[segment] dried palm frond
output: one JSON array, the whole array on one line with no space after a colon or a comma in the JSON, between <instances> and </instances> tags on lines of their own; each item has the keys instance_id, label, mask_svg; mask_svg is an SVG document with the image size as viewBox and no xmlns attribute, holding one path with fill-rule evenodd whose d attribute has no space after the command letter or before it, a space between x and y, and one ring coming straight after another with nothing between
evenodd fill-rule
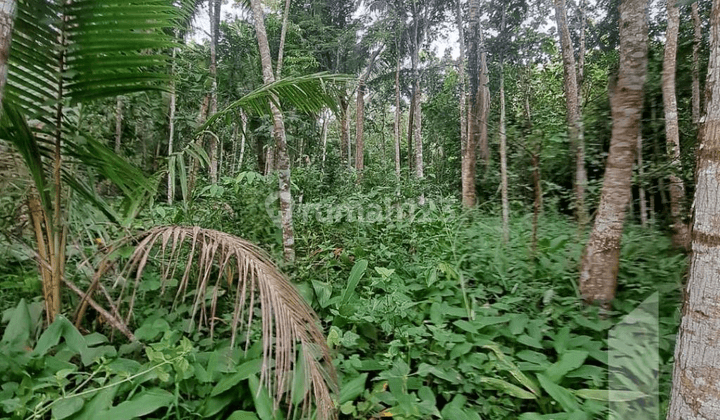
<instances>
[{"instance_id":1,"label":"dried palm frond","mask_svg":"<svg viewBox=\"0 0 720 420\"><path fill-rule=\"evenodd\" d=\"M317 316L288 280L273 263L265 252L250 242L223 232L197 227L166 226L154 228L138 236L121 240L116 246L136 242L135 249L122 273L128 274L135 273L134 280L129 280L121 286L121 293L116 303L118 309L124 300L127 305L126 323L130 318L143 273L154 248L165 266L162 272L162 293L179 266L184 270L176 290L175 302L183 302L188 295L192 295L191 326L197 318L198 327L208 326L213 334L220 290L224 287L233 302L231 343L235 344L238 329L246 329L246 347L249 343L255 304L259 305L263 347L263 361L260 382L270 389L277 407L283 399L288 402L301 400L293 393L291 374L301 371L304 376L302 413L309 413L310 399L314 400L319 420L337 418L331 394L337 391L337 378L330 356L330 352L319 326ZM101 270L110 264L100 264ZM194 271L198 278L191 278Z\"/></svg>"}]
</instances>

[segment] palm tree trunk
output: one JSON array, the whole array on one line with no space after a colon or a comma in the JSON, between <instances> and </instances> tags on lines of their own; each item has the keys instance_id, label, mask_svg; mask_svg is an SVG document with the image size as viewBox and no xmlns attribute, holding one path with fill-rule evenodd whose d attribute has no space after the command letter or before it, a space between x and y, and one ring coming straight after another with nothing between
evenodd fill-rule
<instances>
[{"instance_id":1,"label":"palm tree trunk","mask_svg":"<svg viewBox=\"0 0 720 420\"><path fill-rule=\"evenodd\" d=\"M244 157L247 138L247 116L244 111L240 110L241 124L241 128L242 130L241 135L241 139L240 152L236 168L235 173L237 173L242 170L242 166L244 161Z\"/></svg>"},{"instance_id":2,"label":"palm tree trunk","mask_svg":"<svg viewBox=\"0 0 720 420\"><path fill-rule=\"evenodd\" d=\"M357 172L358 182L362 177L362 172L364 168L364 118L366 83L377 57L384 49L384 45L375 51L371 57L368 66L366 70L360 78L358 82L356 105L356 151L355 168Z\"/></svg>"},{"instance_id":3,"label":"palm tree trunk","mask_svg":"<svg viewBox=\"0 0 720 420\"><path fill-rule=\"evenodd\" d=\"M574 51L567 23L565 0L554 0L556 20L563 61L564 75L564 86L566 102L566 115L570 142L576 161L574 186L576 202L576 217L581 231L588 222L587 211L585 207L585 187L587 183L587 177L584 162L584 145L580 138L581 126L581 118L578 99L579 97L577 76L575 65Z\"/></svg>"},{"instance_id":4,"label":"palm tree trunk","mask_svg":"<svg viewBox=\"0 0 720 420\"><path fill-rule=\"evenodd\" d=\"M694 419L720 419L720 395L716 388L720 358L720 313L717 308L720 297L720 230L716 217L720 212L720 106L720 18L720 0L714 0L710 20L710 56L707 81L707 92L710 93L704 125L700 130L698 155L691 265L686 291L682 318L676 343L671 398L668 410L667 420Z\"/></svg>"},{"instance_id":5,"label":"palm tree trunk","mask_svg":"<svg viewBox=\"0 0 720 420\"><path fill-rule=\"evenodd\" d=\"M582 297L588 302L598 302L604 307L608 306L615 296L622 231L626 211L632 197L631 190L632 174L643 101L643 86L646 76L648 40L648 26L646 12L647 0L622 0L620 6L620 65L617 86L611 98L612 126L611 142L597 215L582 261L579 284Z\"/></svg>"},{"instance_id":6,"label":"palm tree trunk","mask_svg":"<svg viewBox=\"0 0 720 420\"><path fill-rule=\"evenodd\" d=\"M209 0L209 5L211 25L210 61L209 69L212 85L211 84L210 107L210 115L217 113L218 107L217 63L217 50L219 39L219 30L222 0ZM210 162L209 174L211 183L217 183L218 177L218 139L214 136L210 136L209 158Z\"/></svg>"},{"instance_id":7,"label":"palm tree trunk","mask_svg":"<svg viewBox=\"0 0 720 420\"><path fill-rule=\"evenodd\" d=\"M670 204L673 227L673 242L677 247L687 248L689 244L689 234L687 225L682 221L682 206L685 196L685 190L683 182L677 174L681 172L678 115L675 87L676 59L679 24L679 10L673 1L667 1L667 7L668 23L667 27L662 77L662 88L665 116L665 124L667 148L671 161L671 173L669 177L670 185Z\"/></svg>"},{"instance_id":8,"label":"palm tree trunk","mask_svg":"<svg viewBox=\"0 0 720 420\"><path fill-rule=\"evenodd\" d=\"M691 7L694 32L693 42L692 65L692 117L695 124L699 123L702 110L702 105L699 73L700 75L700 50L702 43L702 27L698 9L698 1L693 2Z\"/></svg>"},{"instance_id":9,"label":"palm tree trunk","mask_svg":"<svg viewBox=\"0 0 720 420\"><path fill-rule=\"evenodd\" d=\"M294 244L294 235L292 213L292 197L290 188L291 182L291 176L283 116L282 112L275 104L276 100L270 100L270 107L273 118L275 144L277 151L277 160L276 165L279 175L279 185L280 219L283 236L283 248L285 260L292 263L295 259ZM264 84L269 84L274 82L270 52L265 27L261 0L251 0L251 5L253 10L255 30L257 35L263 73Z\"/></svg>"},{"instance_id":10,"label":"palm tree trunk","mask_svg":"<svg viewBox=\"0 0 720 420\"><path fill-rule=\"evenodd\" d=\"M188 193L190 197L192 197L197 178L199 167L199 163L196 158L192 157L191 159L192 163L190 172L188 176ZM206 95L203 100L201 104L196 124L198 127L204 124L207 119L210 100L210 96Z\"/></svg>"},{"instance_id":11,"label":"palm tree trunk","mask_svg":"<svg viewBox=\"0 0 720 420\"><path fill-rule=\"evenodd\" d=\"M11 39L16 10L16 0L0 0L0 104L2 102L5 84L7 79L8 61L11 45Z\"/></svg>"}]
</instances>

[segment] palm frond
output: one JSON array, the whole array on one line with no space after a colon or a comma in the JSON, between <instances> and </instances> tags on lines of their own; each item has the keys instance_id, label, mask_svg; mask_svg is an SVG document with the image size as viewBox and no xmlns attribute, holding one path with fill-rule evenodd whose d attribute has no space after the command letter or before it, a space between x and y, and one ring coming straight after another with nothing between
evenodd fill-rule
<instances>
[{"instance_id":1,"label":"palm frond","mask_svg":"<svg viewBox=\"0 0 720 420\"><path fill-rule=\"evenodd\" d=\"M324 72L297 77L287 77L270 84L265 85L246 95L210 117L205 124L198 128L198 132L204 130L219 118L223 118L241 109L259 114L270 114L269 101L273 101L276 105L282 109L282 105L290 106L305 112L319 112L324 106L334 110L338 108L337 101L339 85L357 80L354 76L335 74Z\"/></svg>"},{"instance_id":2,"label":"palm frond","mask_svg":"<svg viewBox=\"0 0 720 420\"><path fill-rule=\"evenodd\" d=\"M117 307L127 294L131 294L127 309L127 320L131 316L135 298L145 269L155 250L166 265L162 271L163 291L175 274L177 267L185 268L176 290L176 301L184 301L187 295L193 295L191 325L207 326L213 334L220 291L224 287L233 304L231 327L233 346L238 330L245 329L247 349L256 304L260 309L263 350L263 369L261 380L273 393L276 406L282 401L302 401L302 412L308 411L310 399L314 399L319 420L337 418L331 394L337 391L337 380L330 356L330 351L318 325L319 321L316 315L288 280L272 262L266 253L253 244L230 234L198 227L164 226L155 228L139 236L119 241L118 246L137 240L135 249L122 273L123 277L135 271L134 279L123 285L118 301ZM304 376L304 387L295 387L290 373L300 371ZM191 272L197 272L197 278L191 278ZM292 392L303 392L300 397ZM180 261L186 254L188 260ZM183 252L183 248L189 249L189 253Z\"/></svg>"}]
</instances>

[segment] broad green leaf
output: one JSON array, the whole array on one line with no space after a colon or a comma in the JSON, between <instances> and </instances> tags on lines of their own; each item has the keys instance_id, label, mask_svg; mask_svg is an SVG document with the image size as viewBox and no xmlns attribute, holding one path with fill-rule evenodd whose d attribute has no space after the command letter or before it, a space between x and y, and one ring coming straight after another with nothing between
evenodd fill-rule
<instances>
[{"instance_id":1,"label":"broad green leaf","mask_svg":"<svg viewBox=\"0 0 720 420\"><path fill-rule=\"evenodd\" d=\"M30 332L33 330L31 323L31 318L28 306L23 298L12 312L9 323L7 325L0 341L4 346L21 349L22 347L27 346Z\"/></svg>"},{"instance_id":2,"label":"broad green leaf","mask_svg":"<svg viewBox=\"0 0 720 420\"><path fill-rule=\"evenodd\" d=\"M513 384L507 382L501 379L488 377L480 377L480 382L490 385L494 388L509 394L515 397L523 399L535 399L538 397L536 395L517 386Z\"/></svg>"},{"instance_id":3,"label":"broad green leaf","mask_svg":"<svg viewBox=\"0 0 720 420\"><path fill-rule=\"evenodd\" d=\"M550 366L545 372L552 382L558 383L567 373L576 369L583 365L588 355L588 351L572 350L564 353L560 356L560 360Z\"/></svg>"},{"instance_id":4,"label":"broad green leaf","mask_svg":"<svg viewBox=\"0 0 720 420\"><path fill-rule=\"evenodd\" d=\"M238 367L237 371L234 374L224 377L213 389L210 396L216 396L230 389L242 381L246 379L251 375L259 373L262 365L262 359L256 359L244 363Z\"/></svg>"},{"instance_id":5,"label":"broad green leaf","mask_svg":"<svg viewBox=\"0 0 720 420\"><path fill-rule=\"evenodd\" d=\"M271 398L265 386L261 386L256 375L252 374L248 378L250 389L258 417L262 420L277 420L282 417L280 413L276 412Z\"/></svg>"},{"instance_id":6,"label":"broad green leaf","mask_svg":"<svg viewBox=\"0 0 720 420\"><path fill-rule=\"evenodd\" d=\"M67 398L63 398L55 402L52 407L52 413L53 419L60 420L68 417L82 409L84 402L82 398L78 397L71 397Z\"/></svg>"},{"instance_id":7,"label":"broad green leaf","mask_svg":"<svg viewBox=\"0 0 720 420\"><path fill-rule=\"evenodd\" d=\"M582 389L574 391L576 396L584 399L600 401L605 401L626 402L647 397L645 393L638 391L626 391L612 390L612 391L597 389Z\"/></svg>"},{"instance_id":8,"label":"broad green leaf","mask_svg":"<svg viewBox=\"0 0 720 420\"><path fill-rule=\"evenodd\" d=\"M169 406L174 400L174 396L170 393L160 388L151 388L140 392L134 396L131 400L123 402L104 413L99 413L97 417L106 420L130 420L134 418L143 416L152 413L160 408Z\"/></svg>"},{"instance_id":9,"label":"broad green leaf","mask_svg":"<svg viewBox=\"0 0 720 420\"><path fill-rule=\"evenodd\" d=\"M344 291L340 302L340 306L343 306L347 304L352 296L360 280L363 276L368 266L368 260L358 260L354 265L351 271L346 289Z\"/></svg>"},{"instance_id":10,"label":"broad green leaf","mask_svg":"<svg viewBox=\"0 0 720 420\"><path fill-rule=\"evenodd\" d=\"M228 420L259 420L256 414L252 412L238 410L238 411L233 412L227 419Z\"/></svg>"},{"instance_id":11,"label":"broad green leaf","mask_svg":"<svg viewBox=\"0 0 720 420\"><path fill-rule=\"evenodd\" d=\"M574 395L567 389L554 383L546 376L542 374L537 374L538 379L543 389L556 401L561 405L566 412L571 413L579 410L580 407Z\"/></svg>"},{"instance_id":12,"label":"broad green leaf","mask_svg":"<svg viewBox=\"0 0 720 420\"><path fill-rule=\"evenodd\" d=\"M367 373L363 373L358 377L343 385L340 391L339 400L340 404L350 401L352 401L363 393L368 375Z\"/></svg>"}]
</instances>

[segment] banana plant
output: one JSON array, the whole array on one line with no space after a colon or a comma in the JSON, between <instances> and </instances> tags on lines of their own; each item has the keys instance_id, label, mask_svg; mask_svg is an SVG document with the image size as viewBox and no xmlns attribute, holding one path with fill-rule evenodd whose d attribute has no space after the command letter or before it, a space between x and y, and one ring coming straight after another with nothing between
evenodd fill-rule
<instances>
[{"instance_id":1,"label":"banana plant","mask_svg":"<svg viewBox=\"0 0 720 420\"><path fill-rule=\"evenodd\" d=\"M34 228L48 323L52 322L61 309L60 292L64 272L67 229L63 212L70 189L88 198L94 204L105 208L109 217L114 215L78 173L78 169L94 170L115 183L127 199L125 212L137 212L137 203L147 199L154 190L150 180L99 142L82 135L78 129L74 115L81 104L89 101L142 91L165 89L169 78L165 71L167 56L161 52L172 47L174 41L163 29L171 27L180 16L180 9L168 0L18 0L0 127L0 138L13 144L23 159L34 182L34 191L28 198L30 218Z\"/></svg>"}]
</instances>

